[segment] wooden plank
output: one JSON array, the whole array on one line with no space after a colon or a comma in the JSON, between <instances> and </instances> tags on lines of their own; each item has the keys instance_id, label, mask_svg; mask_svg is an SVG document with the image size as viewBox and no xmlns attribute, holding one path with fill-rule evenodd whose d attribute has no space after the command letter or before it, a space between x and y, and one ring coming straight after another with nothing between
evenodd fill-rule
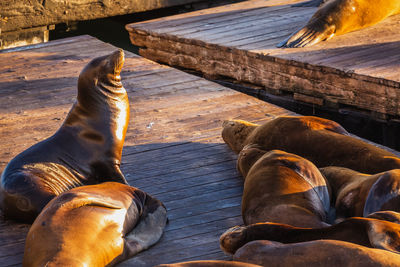
<instances>
[{"instance_id":1,"label":"wooden plank","mask_svg":"<svg viewBox=\"0 0 400 267\"><path fill-rule=\"evenodd\" d=\"M280 49L274 47L301 25L304 25L315 11L316 7L293 7L291 3L303 1L267 1L245 1L241 3L144 22L130 24L126 26L133 44L141 46L140 54L153 60L202 72L209 77L229 77L235 80L260 86L273 94L289 93L293 99L300 101L339 109L343 106L367 113L370 117L379 120L400 119L400 66L398 52L400 36L397 26L400 20L400 15L393 16L372 27L333 38L327 42L322 42L310 48Z\"/></svg>"},{"instance_id":2,"label":"wooden plank","mask_svg":"<svg viewBox=\"0 0 400 267\"><path fill-rule=\"evenodd\" d=\"M122 264L132 266L151 266L156 264L189 259L226 259L218 244L219 234L232 226L241 224L240 207L243 182L235 167L236 156L223 142L220 135L222 120L236 118L262 122L280 115L294 114L288 111L197 77L158 64L126 52L126 61L122 74L122 81L128 92L131 108L131 117L122 158L122 170L129 182L162 200L168 209L169 223L160 242L148 250ZM11 50L7 53L0 53L0 138L0 173L10 159L33 144L46 138L55 132L62 123L75 99L77 78L81 69L94 57L112 52L117 48L88 36L83 36L36 46L26 50ZM0 266L21 265L25 238L30 226L7 221L0 220Z\"/></svg>"},{"instance_id":3,"label":"wooden plank","mask_svg":"<svg viewBox=\"0 0 400 267\"><path fill-rule=\"evenodd\" d=\"M91 20L94 19L127 14L152 10L174 6L183 5L201 1L199 0L177 0L173 1L161 0L139 0L129 1L125 0L115 1L95 1L91 0L69 1L30 1L26 0L20 1L4 0L0 2L0 31L6 32L13 31L23 28L29 28L38 26L63 23L71 21Z\"/></svg>"}]
</instances>

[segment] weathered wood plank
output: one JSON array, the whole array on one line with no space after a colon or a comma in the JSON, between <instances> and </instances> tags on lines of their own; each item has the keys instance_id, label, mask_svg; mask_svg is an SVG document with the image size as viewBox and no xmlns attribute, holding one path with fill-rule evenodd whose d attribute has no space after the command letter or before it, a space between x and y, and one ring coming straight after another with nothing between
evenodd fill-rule
<instances>
[{"instance_id":1,"label":"weathered wood plank","mask_svg":"<svg viewBox=\"0 0 400 267\"><path fill-rule=\"evenodd\" d=\"M219 248L218 240L220 233L230 227L241 223L240 208L243 181L236 170L235 163L236 157L223 142L220 135L222 120L236 118L263 122L280 115L294 114L288 111L191 75L163 66L126 52L126 61L122 74L122 81L130 96L131 116L122 158L122 170L130 183L159 198L166 205L170 221L160 242L150 249L121 265L150 266L161 263L191 259L227 259ZM58 129L75 100L77 78L84 65L94 57L109 53L117 48L88 36L83 36L32 47L28 49L0 54L0 173L11 158L31 145L48 137ZM0 219L0 266L20 265L23 257L24 240L30 226Z\"/></svg>"},{"instance_id":2,"label":"weathered wood plank","mask_svg":"<svg viewBox=\"0 0 400 267\"><path fill-rule=\"evenodd\" d=\"M398 51L400 40L400 32L396 29L400 19L400 15L393 16L372 27L337 37L309 48L289 49L279 49L274 46L307 21L315 11L316 7L292 7L292 3L302 1L266 1L246 1L238 4L195 12L144 22L130 24L126 27L130 34L132 43L142 47L140 54L148 58L174 66L178 66L200 71L210 77L229 77L239 81L260 86L270 93L278 95L285 93L297 101L316 104L332 108L351 107L362 112L366 112L372 119L400 119L400 67Z\"/></svg>"}]
</instances>

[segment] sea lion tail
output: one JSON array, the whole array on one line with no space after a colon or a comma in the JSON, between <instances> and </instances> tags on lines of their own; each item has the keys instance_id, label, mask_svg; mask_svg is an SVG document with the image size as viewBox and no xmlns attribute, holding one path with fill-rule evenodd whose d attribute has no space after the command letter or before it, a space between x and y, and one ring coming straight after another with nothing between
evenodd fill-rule
<instances>
[{"instance_id":1,"label":"sea lion tail","mask_svg":"<svg viewBox=\"0 0 400 267\"><path fill-rule=\"evenodd\" d=\"M138 223L132 231L125 236L125 249L129 256L127 257L131 257L155 244L160 239L162 235L167 222L167 218L166 209L164 205L158 200L148 195L147 194L143 212Z\"/></svg>"}]
</instances>

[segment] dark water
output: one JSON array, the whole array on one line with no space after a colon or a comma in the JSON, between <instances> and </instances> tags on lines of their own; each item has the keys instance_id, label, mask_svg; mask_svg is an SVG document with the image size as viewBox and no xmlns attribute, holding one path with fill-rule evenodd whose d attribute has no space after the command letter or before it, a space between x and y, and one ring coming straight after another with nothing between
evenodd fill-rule
<instances>
[{"instance_id":1,"label":"dark water","mask_svg":"<svg viewBox=\"0 0 400 267\"><path fill-rule=\"evenodd\" d=\"M105 42L109 43L128 51L138 54L138 47L133 46L130 42L128 33L125 29L125 25L131 23L149 20L183 13L218 6L244 1L242 0L220 0L218 1L202 1L184 5L166 8L150 11L131 14L100 19L85 21L74 22L67 24L59 24L55 26L55 30L50 31L49 35L49 39L52 40L82 35L90 35Z\"/></svg>"}]
</instances>

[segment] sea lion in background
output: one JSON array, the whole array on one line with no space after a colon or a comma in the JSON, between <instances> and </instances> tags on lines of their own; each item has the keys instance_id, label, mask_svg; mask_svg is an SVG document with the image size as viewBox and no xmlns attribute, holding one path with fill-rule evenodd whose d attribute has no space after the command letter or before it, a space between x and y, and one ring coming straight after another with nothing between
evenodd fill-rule
<instances>
[{"instance_id":1,"label":"sea lion in background","mask_svg":"<svg viewBox=\"0 0 400 267\"><path fill-rule=\"evenodd\" d=\"M239 248L252 241L259 240L265 240L274 241L282 243L297 243L324 239L344 241L372 248L376 248L383 249L397 253L400 252L400 225L392 222L372 218L352 217L332 226L320 228L313 228L295 227L290 225L275 223L258 223L245 226L236 226L229 229L220 237L220 246L226 253L234 254Z\"/></svg>"},{"instance_id":2,"label":"sea lion in background","mask_svg":"<svg viewBox=\"0 0 400 267\"><path fill-rule=\"evenodd\" d=\"M245 161L250 160L255 161L245 178L242 202L242 214L243 220L246 225L262 222L273 222L305 227L321 227L328 226L326 222L330 207L330 198L328 188L325 180L316 166L309 161L296 155L277 150L273 150L265 153L256 161L256 157L261 155L260 150L256 148L245 148L238 157L238 166L245 165L250 165Z\"/></svg>"},{"instance_id":3,"label":"sea lion in background","mask_svg":"<svg viewBox=\"0 0 400 267\"><path fill-rule=\"evenodd\" d=\"M400 211L400 169L396 169L373 175L364 174L345 168L335 167L320 168L321 173L325 176L331 188L333 197L336 200L334 204L336 209L337 221L343 220L348 217L365 217L372 213L383 210Z\"/></svg>"},{"instance_id":4,"label":"sea lion in background","mask_svg":"<svg viewBox=\"0 0 400 267\"><path fill-rule=\"evenodd\" d=\"M345 266L360 267L390 267L400 266L400 255L395 253L379 249L370 248L347 242L335 240L319 240L289 244L285 244L264 240L259 240L248 243L239 249L233 257L234 260L256 264L271 267L341 267Z\"/></svg>"},{"instance_id":5,"label":"sea lion in background","mask_svg":"<svg viewBox=\"0 0 400 267\"><path fill-rule=\"evenodd\" d=\"M108 182L100 184L78 187L63 193L49 202L34 222L27 236L23 261L23 266L111 266L131 257L154 244L160 239L167 221L166 210L160 201L136 188L116 182Z\"/></svg>"},{"instance_id":6,"label":"sea lion in background","mask_svg":"<svg viewBox=\"0 0 400 267\"><path fill-rule=\"evenodd\" d=\"M120 169L120 163L122 150L129 119L129 106L127 93L121 83L120 73L124 62L124 52L120 50L106 56L100 57L93 60L83 69L78 80L78 92L77 99L59 130L54 135L43 141L34 145L18 155L9 162L1 176L0 193L0 206L6 217L25 222L32 222L46 204L54 197L74 187L108 181L127 183Z\"/></svg>"},{"instance_id":7,"label":"sea lion in background","mask_svg":"<svg viewBox=\"0 0 400 267\"><path fill-rule=\"evenodd\" d=\"M396 0L330 0L321 6L311 18L305 26L277 45L279 47L302 47L311 46L322 41L331 39L332 37L371 26L379 22L392 15L400 13L400 1Z\"/></svg>"},{"instance_id":8,"label":"sea lion in background","mask_svg":"<svg viewBox=\"0 0 400 267\"><path fill-rule=\"evenodd\" d=\"M394 154L358 139L349 135L345 129L335 122L326 119L310 116L283 116L272 120L260 126L255 124L238 120L234 121L225 121L223 125L222 137L232 150L238 153L247 145L255 145L262 149L267 151L277 149L298 155L307 159L312 162L318 167L337 166L349 168L363 173L374 174L385 171L400 168L400 159Z\"/></svg>"},{"instance_id":9,"label":"sea lion in background","mask_svg":"<svg viewBox=\"0 0 400 267\"><path fill-rule=\"evenodd\" d=\"M166 264L157 265L156 267L215 267L260 267L260 265L258 265L242 262L228 261L206 260L202 260L200 261L191 261L178 263Z\"/></svg>"}]
</instances>

